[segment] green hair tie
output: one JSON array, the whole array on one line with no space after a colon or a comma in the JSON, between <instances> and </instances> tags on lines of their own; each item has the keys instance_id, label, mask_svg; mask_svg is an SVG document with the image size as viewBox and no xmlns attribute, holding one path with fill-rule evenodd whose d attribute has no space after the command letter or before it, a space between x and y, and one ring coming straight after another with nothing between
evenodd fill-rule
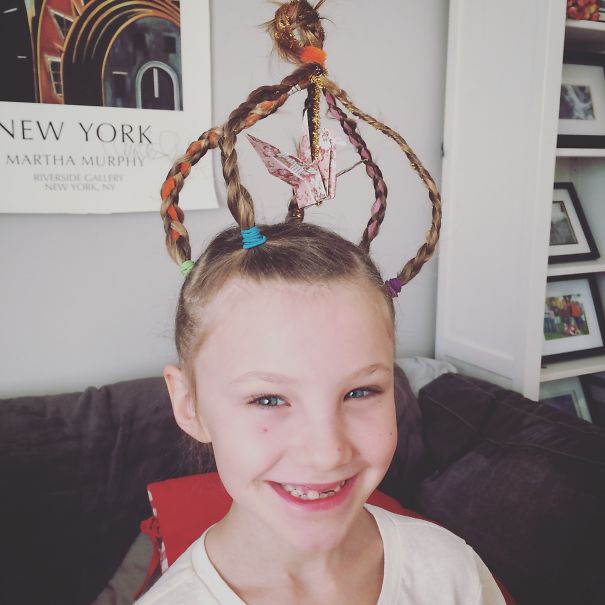
<instances>
[{"instance_id":1,"label":"green hair tie","mask_svg":"<svg viewBox=\"0 0 605 605\"><path fill-rule=\"evenodd\" d=\"M180 271L183 277L186 278L193 268L195 263L191 260L187 260L182 263L180 267Z\"/></svg>"}]
</instances>

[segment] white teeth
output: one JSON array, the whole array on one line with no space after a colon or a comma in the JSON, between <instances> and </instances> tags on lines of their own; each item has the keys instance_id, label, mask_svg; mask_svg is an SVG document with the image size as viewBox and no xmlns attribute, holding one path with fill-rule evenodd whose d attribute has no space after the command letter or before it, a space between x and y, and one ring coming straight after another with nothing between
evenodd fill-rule
<instances>
[{"instance_id":1,"label":"white teeth","mask_svg":"<svg viewBox=\"0 0 605 605\"><path fill-rule=\"evenodd\" d=\"M300 487L289 484L281 484L282 488L293 496L300 499L307 500L311 500L324 499L333 496L340 491L345 484L346 480L340 482L337 486L330 490L323 492L319 492L312 489L306 492L304 491L304 487Z\"/></svg>"}]
</instances>

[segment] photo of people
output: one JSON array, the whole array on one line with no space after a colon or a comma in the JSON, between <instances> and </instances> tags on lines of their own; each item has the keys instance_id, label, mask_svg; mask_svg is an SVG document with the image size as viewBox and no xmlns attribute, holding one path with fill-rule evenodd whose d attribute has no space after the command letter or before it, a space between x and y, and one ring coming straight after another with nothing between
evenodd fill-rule
<instances>
[{"instance_id":1,"label":"photo of people","mask_svg":"<svg viewBox=\"0 0 605 605\"><path fill-rule=\"evenodd\" d=\"M577 244L578 240L574 232L572 224L564 202L555 200L552 209L550 233L550 246L561 245Z\"/></svg>"},{"instance_id":2,"label":"photo of people","mask_svg":"<svg viewBox=\"0 0 605 605\"><path fill-rule=\"evenodd\" d=\"M587 120L594 120L595 116L591 90L589 86L581 85L562 84L561 88L559 118L562 119Z\"/></svg>"},{"instance_id":3,"label":"photo of people","mask_svg":"<svg viewBox=\"0 0 605 605\"><path fill-rule=\"evenodd\" d=\"M546 340L551 340L589 334L589 328L586 316L584 305L581 300L581 294L569 294L564 296L548 297L545 299L544 322L544 335Z\"/></svg>"}]
</instances>

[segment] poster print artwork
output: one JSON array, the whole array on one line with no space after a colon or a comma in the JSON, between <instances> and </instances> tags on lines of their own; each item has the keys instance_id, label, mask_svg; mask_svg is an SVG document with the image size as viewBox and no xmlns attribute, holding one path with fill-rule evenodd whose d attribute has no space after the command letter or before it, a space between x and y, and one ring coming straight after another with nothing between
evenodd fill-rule
<instances>
[{"instance_id":1,"label":"poster print artwork","mask_svg":"<svg viewBox=\"0 0 605 605\"><path fill-rule=\"evenodd\" d=\"M160 184L172 164L212 121L209 20L208 0L3 0L0 12L0 29L3 33L3 84L0 88L0 177L3 183L0 211L14 213L94 213L158 211ZM180 199L184 209L217 207L211 162L203 162L190 176Z\"/></svg>"}]
</instances>

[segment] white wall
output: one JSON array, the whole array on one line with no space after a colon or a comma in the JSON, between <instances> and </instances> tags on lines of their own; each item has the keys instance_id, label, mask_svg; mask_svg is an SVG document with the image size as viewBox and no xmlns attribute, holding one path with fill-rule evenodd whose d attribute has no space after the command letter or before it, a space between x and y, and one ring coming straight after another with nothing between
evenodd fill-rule
<instances>
[{"instance_id":1,"label":"white wall","mask_svg":"<svg viewBox=\"0 0 605 605\"><path fill-rule=\"evenodd\" d=\"M164 251L162 224L155 213L104 216L48 216L0 215L0 397L61 392L132 378L159 374L165 362L173 360L172 321L181 276ZM448 0L375 0L329 0L321 10L325 17L327 65L331 77L348 92L359 107L398 130L409 142L438 182L440 175ZM214 123L218 123L258 85L274 83L292 69L270 55L271 41L259 24L271 17L273 5L265 0L212 0L212 26ZM362 131L389 186L389 209L380 235L373 245L374 256L387 278L395 275L421 244L430 220L430 205L422 185L393 141L377 136L362 124ZM437 264L432 260L398 298L398 355L433 355ZM337 199L309 212L307 218L358 240L373 201L371 183L360 167L338 180ZM277 220L285 211L289 188L269 175L242 139L240 153L243 180L255 198L258 222ZM253 132L272 143L291 149L300 128L299 97L278 115L254 127ZM217 210L189 212L186 219L196 255L215 232L233 222L225 206ZM191 124L191 141L210 125ZM338 170L347 166L350 152L339 163ZM223 198L223 188L217 176L219 195Z\"/></svg>"}]
</instances>

